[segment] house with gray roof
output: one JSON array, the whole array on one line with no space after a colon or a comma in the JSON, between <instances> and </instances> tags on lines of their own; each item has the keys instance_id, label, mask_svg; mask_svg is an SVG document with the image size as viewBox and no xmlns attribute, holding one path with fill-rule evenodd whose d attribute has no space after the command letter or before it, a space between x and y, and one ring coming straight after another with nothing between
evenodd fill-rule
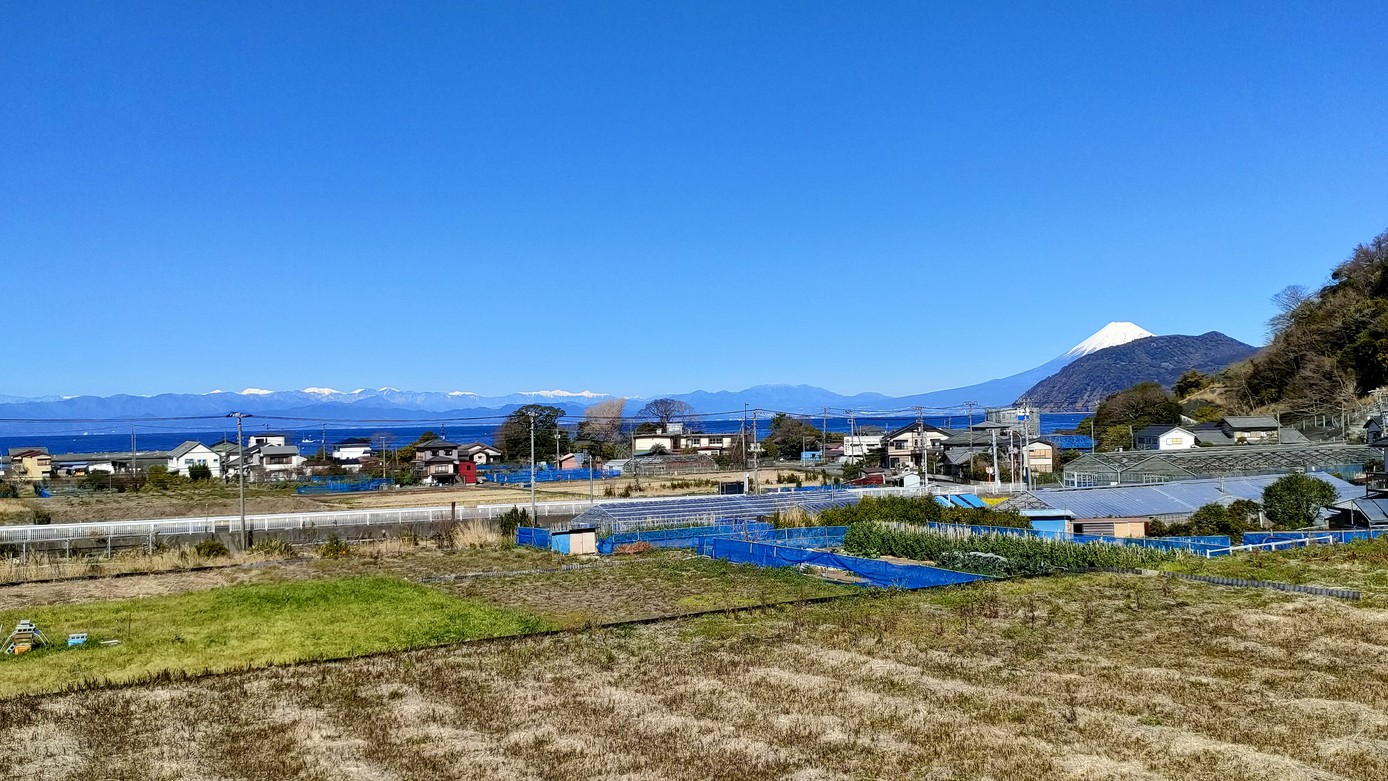
<instances>
[{"instance_id":1,"label":"house with gray roof","mask_svg":"<svg viewBox=\"0 0 1388 781\"><path fill-rule=\"evenodd\" d=\"M197 440L189 440L182 443L170 451L166 466L170 474L189 475L190 468L194 466L207 466L213 476L220 476L223 472L222 456L210 447Z\"/></svg>"},{"instance_id":2,"label":"house with gray roof","mask_svg":"<svg viewBox=\"0 0 1388 781\"><path fill-rule=\"evenodd\" d=\"M1228 416L1220 421L1220 429L1237 444L1276 444L1279 440L1280 424L1277 419L1266 416Z\"/></svg>"}]
</instances>

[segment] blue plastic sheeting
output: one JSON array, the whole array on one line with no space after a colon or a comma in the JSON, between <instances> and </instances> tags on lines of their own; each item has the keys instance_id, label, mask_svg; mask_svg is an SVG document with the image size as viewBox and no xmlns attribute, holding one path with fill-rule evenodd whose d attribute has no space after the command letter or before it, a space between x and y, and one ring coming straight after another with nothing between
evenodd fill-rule
<instances>
[{"instance_id":1,"label":"blue plastic sheeting","mask_svg":"<svg viewBox=\"0 0 1388 781\"><path fill-rule=\"evenodd\" d=\"M745 534L757 537L772 531L772 525L764 522L750 522L743 524L728 524L645 531L618 532L597 540L597 552L604 555L611 554L618 546L640 542L646 542L655 547L664 548L699 548L701 540L709 537Z\"/></svg>"},{"instance_id":2,"label":"blue plastic sheeting","mask_svg":"<svg viewBox=\"0 0 1388 781\"><path fill-rule=\"evenodd\" d=\"M730 538L746 541L763 542L785 546L804 548L837 548L842 547L847 530L846 526L822 526L820 527L801 527L774 529L763 532L717 538L706 538L700 542L699 551L701 555L712 555L713 540Z\"/></svg>"},{"instance_id":3,"label":"blue plastic sheeting","mask_svg":"<svg viewBox=\"0 0 1388 781\"><path fill-rule=\"evenodd\" d=\"M956 507L968 509L973 506L967 502L959 495L948 495L947 497L952 504Z\"/></svg>"},{"instance_id":4,"label":"blue plastic sheeting","mask_svg":"<svg viewBox=\"0 0 1388 781\"><path fill-rule=\"evenodd\" d=\"M516 533L516 542L518 545L545 549L550 549L550 531L542 528L528 527L518 527Z\"/></svg>"},{"instance_id":5,"label":"blue plastic sheeting","mask_svg":"<svg viewBox=\"0 0 1388 781\"><path fill-rule=\"evenodd\" d=\"M1087 435L1079 435L1049 434L1044 437L1051 442L1056 448L1064 450L1092 450L1094 443L1093 439Z\"/></svg>"},{"instance_id":6,"label":"blue plastic sheeting","mask_svg":"<svg viewBox=\"0 0 1388 781\"><path fill-rule=\"evenodd\" d=\"M585 481L592 479L603 479L619 477L621 473L617 470L592 470L591 475L589 470L585 468L563 470L539 469L535 470L535 482L552 482ZM525 484L530 482L530 471L526 469L521 471L503 472L486 472L488 481L503 484Z\"/></svg>"},{"instance_id":7,"label":"blue plastic sheeting","mask_svg":"<svg viewBox=\"0 0 1388 781\"><path fill-rule=\"evenodd\" d=\"M1244 545L1263 544L1274 542L1290 541L1329 537L1337 542L1348 542L1354 540L1372 539L1388 534L1388 530L1382 529L1359 529L1356 530L1294 531L1249 532L1243 534Z\"/></svg>"},{"instance_id":8,"label":"blue plastic sheeting","mask_svg":"<svg viewBox=\"0 0 1388 781\"><path fill-rule=\"evenodd\" d=\"M845 570L861 577L870 585L885 588L915 589L960 584L991 579L986 576L958 572L921 565L907 565L788 546L780 544L724 538L712 538L709 553L712 557L736 563L747 563L765 567L792 567L807 565Z\"/></svg>"},{"instance_id":9,"label":"blue plastic sheeting","mask_svg":"<svg viewBox=\"0 0 1388 781\"><path fill-rule=\"evenodd\" d=\"M1154 548L1164 550L1183 550L1202 555L1222 555L1227 552L1228 545L1219 545L1190 541L1180 538L1130 538L1095 535L1085 535L1059 531L1048 531L1007 527L982 526L940 523L933 522L928 524L928 528L943 531L966 532L976 534L993 534L1017 536L1032 536L1044 539L1084 543L1093 542Z\"/></svg>"},{"instance_id":10,"label":"blue plastic sheeting","mask_svg":"<svg viewBox=\"0 0 1388 781\"><path fill-rule=\"evenodd\" d=\"M932 497L935 502L941 506L948 508L953 506L951 502L943 495L936 495Z\"/></svg>"},{"instance_id":11,"label":"blue plastic sheeting","mask_svg":"<svg viewBox=\"0 0 1388 781\"><path fill-rule=\"evenodd\" d=\"M957 497L971 507L981 509L989 506L979 497L973 494L962 494Z\"/></svg>"},{"instance_id":12,"label":"blue plastic sheeting","mask_svg":"<svg viewBox=\"0 0 1388 781\"><path fill-rule=\"evenodd\" d=\"M1231 538L1226 535L1205 535L1201 536L1173 536L1161 537L1160 539L1196 543L1204 545L1212 545L1220 547L1229 547L1232 543Z\"/></svg>"},{"instance_id":13,"label":"blue plastic sheeting","mask_svg":"<svg viewBox=\"0 0 1388 781\"><path fill-rule=\"evenodd\" d=\"M364 480L336 480L316 481L308 485L303 485L296 488L296 494L314 494L364 492L376 490L394 484L394 480L390 478L373 478Z\"/></svg>"}]
</instances>

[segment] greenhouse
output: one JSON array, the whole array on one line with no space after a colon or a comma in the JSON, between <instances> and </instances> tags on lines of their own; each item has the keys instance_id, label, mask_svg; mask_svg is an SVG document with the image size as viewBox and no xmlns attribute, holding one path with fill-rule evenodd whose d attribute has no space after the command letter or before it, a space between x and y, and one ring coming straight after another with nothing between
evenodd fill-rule
<instances>
[{"instance_id":1,"label":"greenhouse","mask_svg":"<svg viewBox=\"0 0 1388 781\"><path fill-rule=\"evenodd\" d=\"M1153 451L1140 450L1085 454L1066 465L1063 472L1064 485L1071 488L1128 484L1150 484L1182 480L1310 472L1334 473L1349 480L1364 473L1364 464L1382 458L1376 448L1336 444L1304 445L1201 447L1187 450Z\"/></svg>"}]
</instances>

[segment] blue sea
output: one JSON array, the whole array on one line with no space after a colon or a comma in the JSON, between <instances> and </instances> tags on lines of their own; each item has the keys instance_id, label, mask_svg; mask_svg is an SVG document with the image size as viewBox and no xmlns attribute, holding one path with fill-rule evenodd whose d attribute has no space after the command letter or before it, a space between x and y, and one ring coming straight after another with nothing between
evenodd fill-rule
<instances>
[{"instance_id":1,"label":"blue sea","mask_svg":"<svg viewBox=\"0 0 1388 781\"><path fill-rule=\"evenodd\" d=\"M286 434L290 443L300 445L301 449L317 451L325 437L330 444L354 437L369 438L378 443L384 434L392 447L410 443L429 430L451 441L465 443L478 441L490 444L494 441L497 425L406 426L366 428L336 428L330 425L325 429L321 425L269 428L261 424L245 426L244 433L251 434L272 430ZM128 425L122 430L81 431L73 429L47 434L0 436L0 449L23 447L46 447L52 453L126 452L132 449L132 429ZM190 431L173 423L135 424L133 428L133 446L140 451L168 450L187 440L196 440L209 444L235 440L235 427L231 426L222 431ZM1041 434L1070 429L1086 416L1082 413L1069 414L1041 414ZM880 417L860 416L855 419L857 427L874 426L888 430L915 422L915 417ZM744 422L739 418L730 420L701 420L698 426L703 433L736 433ZM941 428L965 428L969 417L963 413L951 416L926 416L926 421ZM848 419L829 417L828 430L846 434L850 429ZM762 418L758 423L758 433L764 436L768 429L768 419ZM813 418L813 425L822 425L821 419ZM572 432L573 423L564 427ZM975 414L975 422L983 418Z\"/></svg>"}]
</instances>

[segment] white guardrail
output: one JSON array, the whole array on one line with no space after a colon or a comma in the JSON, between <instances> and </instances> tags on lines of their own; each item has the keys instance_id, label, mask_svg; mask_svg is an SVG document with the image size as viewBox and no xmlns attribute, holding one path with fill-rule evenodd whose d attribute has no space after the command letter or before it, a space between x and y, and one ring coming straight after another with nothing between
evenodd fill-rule
<instances>
[{"instance_id":1,"label":"white guardrail","mask_svg":"<svg viewBox=\"0 0 1388 781\"><path fill-rule=\"evenodd\" d=\"M240 515L226 515L139 520L107 521L36 525L0 525L0 544L58 542L107 538L141 537L177 535L204 535L240 531ZM246 515L247 528L253 532L283 531L299 529L381 525L386 526L417 522L492 519L515 507L529 510L529 502L521 501L452 508L451 504L405 508ZM693 496L667 496L624 499L543 501L535 504L535 515L539 518L576 515L596 505L641 502L690 500ZM833 491L833 495L881 496L885 495L916 496L932 493L974 493L985 487L933 483L927 488L868 487Z\"/></svg>"}]
</instances>

